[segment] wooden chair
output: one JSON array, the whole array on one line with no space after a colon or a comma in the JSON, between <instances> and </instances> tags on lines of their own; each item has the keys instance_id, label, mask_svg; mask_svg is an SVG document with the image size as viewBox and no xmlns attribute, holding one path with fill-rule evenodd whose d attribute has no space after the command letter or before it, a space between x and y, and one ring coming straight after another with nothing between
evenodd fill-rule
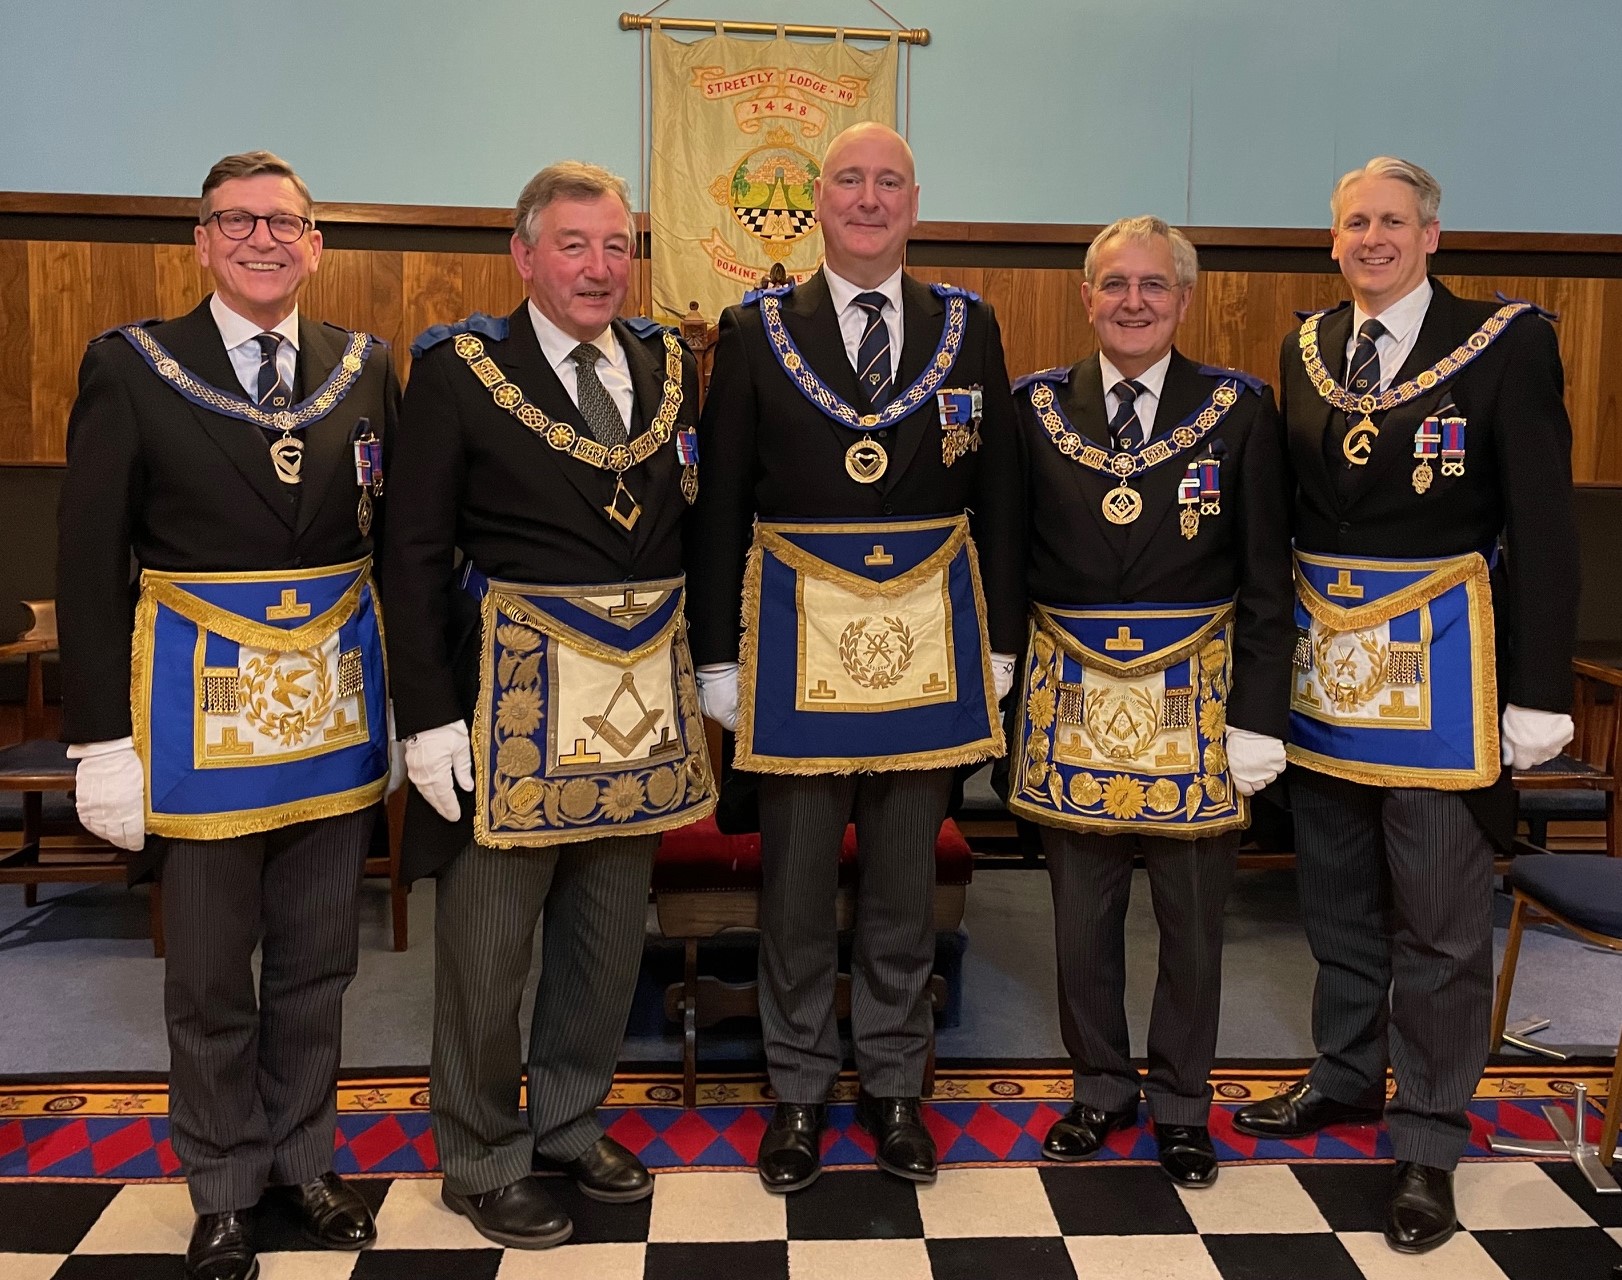
<instances>
[{"instance_id":1,"label":"wooden chair","mask_svg":"<svg viewBox=\"0 0 1622 1280\"><path fill-rule=\"evenodd\" d=\"M389 882L393 950L399 953L408 949L408 899L410 885L404 882L401 873L401 841L406 793L403 785L386 803L382 837L386 842L387 854L377 853L377 841L373 846L374 853L365 860L365 875L386 877Z\"/></svg>"},{"instance_id":2,"label":"wooden chair","mask_svg":"<svg viewBox=\"0 0 1622 1280\"><path fill-rule=\"evenodd\" d=\"M85 832L72 816L70 805L57 805L47 820L45 797L70 797L75 781L75 764L66 757L66 746L46 737L43 671L43 656L57 650L55 601L25 601L34 621L13 643L0 646L0 661L22 657L26 665L26 690L23 708L23 741L0 749L0 793L21 793L21 839L15 847L0 851L0 884L23 884L26 906L38 905L37 888L42 883L122 882L129 886L144 869L145 859L113 848ZM155 956L163 956L161 889L155 880L151 886L150 917Z\"/></svg>"},{"instance_id":3,"label":"wooden chair","mask_svg":"<svg viewBox=\"0 0 1622 1280\"><path fill-rule=\"evenodd\" d=\"M1574 662L1574 709L1575 737L1563 754L1533 770L1517 773L1514 782L1520 795L1521 816L1528 822L1528 838L1533 845L1546 846L1548 822L1603 819L1606 854L1622 858L1622 821L1617 806L1618 776L1622 755L1622 669L1580 659Z\"/></svg>"}]
</instances>

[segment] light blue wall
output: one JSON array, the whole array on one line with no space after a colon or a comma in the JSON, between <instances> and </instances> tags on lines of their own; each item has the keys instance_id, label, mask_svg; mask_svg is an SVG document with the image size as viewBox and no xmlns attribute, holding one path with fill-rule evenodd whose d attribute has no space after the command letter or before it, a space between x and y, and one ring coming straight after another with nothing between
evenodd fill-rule
<instances>
[{"instance_id":1,"label":"light blue wall","mask_svg":"<svg viewBox=\"0 0 1622 1280\"><path fill-rule=\"evenodd\" d=\"M890 0L902 21L932 28L933 43L912 53L912 126L926 219L1092 223L1147 210L1193 225L1322 226L1332 178L1379 151L1403 155L1430 166L1444 184L1443 225L1484 230L1622 232L1622 0L906 0ZM616 27L622 4L591 0L392 0L150 0L0 0L0 189L177 195L194 193L206 166L222 153L264 145L291 158L322 200L505 206L535 167L565 155L591 158L630 175L638 171L638 37ZM670 14L872 25L883 21L864 0L676 0Z\"/></svg>"}]
</instances>

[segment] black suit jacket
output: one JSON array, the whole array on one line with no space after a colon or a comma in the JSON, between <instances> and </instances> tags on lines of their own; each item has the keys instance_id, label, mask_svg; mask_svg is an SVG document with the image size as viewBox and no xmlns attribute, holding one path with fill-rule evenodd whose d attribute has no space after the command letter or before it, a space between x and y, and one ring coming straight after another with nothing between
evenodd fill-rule
<instances>
[{"instance_id":1,"label":"black suit jacket","mask_svg":"<svg viewBox=\"0 0 1622 1280\"><path fill-rule=\"evenodd\" d=\"M1016 394L1029 518L1028 590L1032 599L1050 604L1189 603L1235 597L1234 673L1227 720L1237 727L1283 739L1286 735L1294 628L1284 441L1270 387L1255 391L1246 389L1203 444L1133 480L1145 503L1138 520L1120 527L1102 515L1102 501L1117 479L1083 467L1057 450L1025 394ZM1073 366L1056 402L1079 434L1106 449L1111 444L1099 358L1095 355ZM1220 381L1174 350L1155 417L1155 434L1161 435L1200 409ZM1186 539L1179 529L1177 492L1188 462L1207 455L1215 444L1220 457L1221 513L1201 518L1196 538Z\"/></svg>"},{"instance_id":2,"label":"black suit jacket","mask_svg":"<svg viewBox=\"0 0 1622 1280\"><path fill-rule=\"evenodd\" d=\"M80 367L79 391L68 426L68 463L59 505L57 594L63 698L62 740L85 742L125 737L131 733L129 690L133 614L132 567L178 572L220 572L315 567L358 559L372 551L372 540L359 531L352 441L361 417L386 441L396 419L399 394L387 345L373 352L356 383L330 414L305 428L302 484L294 488L277 480L266 435L259 427L192 404L162 381L127 340L115 334L91 342ZM184 317L149 327L151 335L195 376L239 398L243 392L206 299ZM300 315L296 397L303 398L319 387L343 357L346 332Z\"/></svg>"},{"instance_id":3,"label":"black suit jacket","mask_svg":"<svg viewBox=\"0 0 1622 1280\"><path fill-rule=\"evenodd\" d=\"M890 455L887 470L877 483L859 484L845 472L845 450L861 436L830 419L805 399L776 362L757 305L729 307L722 317L713 375L700 428L700 487L689 559L689 607L695 660L701 664L736 661L740 634L739 603L753 519L830 518L853 519L933 515L970 511L988 610L991 647L1016 653L1022 641L1024 607L1020 498L1014 415L998 327L989 305L971 302L960 353L944 387L983 387L982 446L947 468L942 462L940 414L933 398L889 430L872 432ZM784 299L784 323L805 359L837 394L864 412L870 408L847 355L826 279L821 272ZM903 390L921 374L939 345L946 304L927 287L902 274L904 334L895 387Z\"/></svg>"},{"instance_id":4,"label":"black suit jacket","mask_svg":"<svg viewBox=\"0 0 1622 1280\"><path fill-rule=\"evenodd\" d=\"M1309 383L1294 331L1285 338L1281 355L1281 396L1296 484L1296 541L1304 551L1418 559L1503 548L1493 579L1499 701L1555 712L1570 710L1579 582L1577 537L1572 507L1571 430L1563 399L1563 372L1553 328L1537 314L1524 313L1464 370L1408 404L1378 417L1379 434L1367 463L1344 486L1324 456L1323 440L1338 415ZM1457 347L1497 309L1497 303L1461 299L1432 279L1433 294L1411 354L1394 382L1414 376ZM1437 465L1430 491L1418 495L1411 485L1414 431L1425 417L1444 412L1451 403L1467 421L1465 475L1445 478ZM1514 805L1506 769L1497 787L1466 794L1489 833L1502 842L1513 819ZM1319 349L1331 373L1340 374L1353 311L1345 304L1319 322Z\"/></svg>"},{"instance_id":5,"label":"black suit jacket","mask_svg":"<svg viewBox=\"0 0 1622 1280\"><path fill-rule=\"evenodd\" d=\"M385 474L393 510L383 547L387 640L398 733L403 737L471 716L477 689L477 608L455 583L458 550L489 577L529 583L590 584L672 577L682 573L682 534L688 506L680 491L681 468L673 441L624 474L624 483L643 508L631 531L611 522L604 510L615 494L615 476L560 452L502 408L446 340L425 351L414 363L398 427L386 444ZM505 340L483 339L486 353L540 410L590 438L590 429L540 348L526 303L510 315ZM464 796L462 821L448 824L412 790L403 847L407 876L428 875L466 845L472 834L470 803ZM636 411L628 430L633 438L651 424L662 397L665 360L661 334L640 338L620 320L613 327L631 369ZM682 400L676 429L691 429L697 414L697 364L682 350Z\"/></svg>"}]
</instances>

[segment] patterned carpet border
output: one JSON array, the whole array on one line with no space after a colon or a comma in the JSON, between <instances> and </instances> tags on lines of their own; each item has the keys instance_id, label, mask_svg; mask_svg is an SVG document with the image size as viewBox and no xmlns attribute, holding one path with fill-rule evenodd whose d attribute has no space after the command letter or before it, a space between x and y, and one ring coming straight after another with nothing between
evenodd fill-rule
<instances>
[{"instance_id":1,"label":"patterned carpet border","mask_svg":"<svg viewBox=\"0 0 1622 1280\"><path fill-rule=\"evenodd\" d=\"M0 1181L91 1179L124 1182L175 1178L180 1168L168 1141L167 1087L156 1080L150 1084L0 1084ZM759 1076L702 1076L697 1110L681 1108L679 1078L666 1073L621 1073L605 1105L608 1130L654 1169L737 1169L752 1165L771 1101ZM926 1116L944 1164L967 1166L1037 1163L1042 1135L1070 1102L1069 1071L1050 1069L965 1069L941 1073ZM338 1092L339 1122L334 1166L342 1175L424 1177L437 1171L425 1076L346 1080ZM1231 1116L1243 1102L1280 1093L1300 1072L1291 1070L1222 1070L1213 1077L1217 1100L1209 1122L1220 1159L1231 1162L1383 1160L1392 1157L1383 1126L1350 1124L1296 1141L1260 1141L1234 1131ZM1568 1098L1580 1080L1597 1096L1609 1083L1606 1070L1568 1067L1490 1067L1471 1106L1471 1139L1466 1159L1494 1158L1487 1141L1494 1132L1531 1137L1551 1136L1541 1108L1548 1099ZM872 1142L853 1122L854 1078L840 1080L824 1141L826 1167L870 1165ZM1146 1125L1113 1134L1099 1160L1137 1163L1155 1160L1155 1140ZM1591 1112L1590 1123L1597 1138L1599 1117Z\"/></svg>"}]
</instances>

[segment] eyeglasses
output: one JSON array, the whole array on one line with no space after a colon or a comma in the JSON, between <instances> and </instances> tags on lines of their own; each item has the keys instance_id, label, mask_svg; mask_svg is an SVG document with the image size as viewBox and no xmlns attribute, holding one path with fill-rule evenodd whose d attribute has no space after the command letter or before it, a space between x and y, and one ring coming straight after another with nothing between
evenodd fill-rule
<instances>
[{"instance_id":1,"label":"eyeglasses","mask_svg":"<svg viewBox=\"0 0 1622 1280\"><path fill-rule=\"evenodd\" d=\"M1112 300L1123 300L1135 284L1140 296L1145 302L1154 303L1167 301L1180 286L1156 278L1134 281L1121 278L1108 278L1095 287L1095 291Z\"/></svg>"},{"instance_id":2,"label":"eyeglasses","mask_svg":"<svg viewBox=\"0 0 1622 1280\"><path fill-rule=\"evenodd\" d=\"M212 213L203 222L215 221L223 235L237 242L251 238L259 221L264 221L273 239L282 244L296 244L314 224L311 219L288 213L277 213L269 215L257 215L243 209L227 209Z\"/></svg>"}]
</instances>

